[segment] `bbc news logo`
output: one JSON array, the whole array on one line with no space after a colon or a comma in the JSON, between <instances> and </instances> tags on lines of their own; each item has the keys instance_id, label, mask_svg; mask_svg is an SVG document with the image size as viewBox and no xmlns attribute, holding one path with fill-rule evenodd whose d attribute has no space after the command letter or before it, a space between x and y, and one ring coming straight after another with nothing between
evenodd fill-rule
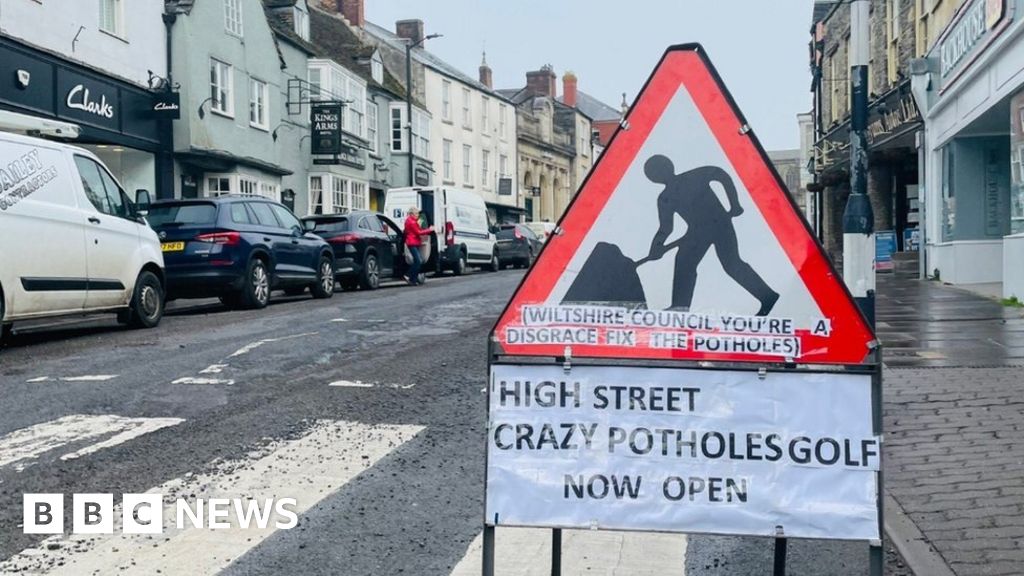
<instances>
[{"instance_id":1,"label":"bbc news logo","mask_svg":"<svg viewBox=\"0 0 1024 576\"><path fill-rule=\"evenodd\" d=\"M122 494L119 530L125 534L162 534L165 528L165 512L174 511L174 525L179 531L187 528L230 529L236 527L247 529L252 525L261 529L267 528L273 519L275 529L291 529L297 525L296 500L292 498L254 500L221 498L197 499L193 502L183 499L174 500L174 506L165 509L163 494ZM115 527L115 518L118 514L114 501L114 494L73 494L71 501L72 534L113 534ZM23 494L23 531L27 534L63 534L65 495L61 494Z\"/></svg>"}]
</instances>

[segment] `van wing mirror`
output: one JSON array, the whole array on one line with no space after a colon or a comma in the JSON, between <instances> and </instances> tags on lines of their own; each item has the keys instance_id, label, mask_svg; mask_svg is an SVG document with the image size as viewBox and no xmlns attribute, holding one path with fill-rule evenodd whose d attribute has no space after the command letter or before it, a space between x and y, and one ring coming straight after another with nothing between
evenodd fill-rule
<instances>
[{"instance_id":1,"label":"van wing mirror","mask_svg":"<svg viewBox=\"0 0 1024 576\"><path fill-rule=\"evenodd\" d=\"M149 191L144 189L137 189L135 193L135 202L137 210L141 213L145 213L149 211L151 204L151 196Z\"/></svg>"}]
</instances>

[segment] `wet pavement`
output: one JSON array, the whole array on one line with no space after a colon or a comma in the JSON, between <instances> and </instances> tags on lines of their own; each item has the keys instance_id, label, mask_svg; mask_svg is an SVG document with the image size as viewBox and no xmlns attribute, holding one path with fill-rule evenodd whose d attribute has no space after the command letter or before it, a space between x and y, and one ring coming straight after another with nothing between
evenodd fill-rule
<instances>
[{"instance_id":1,"label":"wet pavement","mask_svg":"<svg viewBox=\"0 0 1024 576\"><path fill-rule=\"evenodd\" d=\"M1024 309L1004 306L999 302L962 289L932 281L919 281L914 273L896 272L877 275L876 330L883 345L884 361L888 367L1024 366Z\"/></svg>"}]
</instances>

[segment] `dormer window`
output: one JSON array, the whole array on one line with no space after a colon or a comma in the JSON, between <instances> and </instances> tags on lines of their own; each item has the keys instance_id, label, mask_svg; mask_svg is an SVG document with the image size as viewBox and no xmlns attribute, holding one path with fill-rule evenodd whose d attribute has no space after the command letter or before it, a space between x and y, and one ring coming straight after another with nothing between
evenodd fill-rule
<instances>
[{"instance_id":1,"label":"dormer window","mask_svg":"<svg viewBox=\"0 0 1024 576\"><path fill-rule=\"evenodd\" d=\"M300 0L294 5L293 10L294 32L301 38L308 41L310 32L309 25L309 16L304 1Z\"/></svg>"},{"instance_id":2,"label":"dormer window","mask_svg":"<svg viewBox=\"0 0 1024 576\"><path fill-rule=\"evenodd\" d=\"M384 71L382 58L378 52L375 51L371 59L371 75L373 80L379 84L383 84L384 78Z\"/></svg>"}]
</instances>

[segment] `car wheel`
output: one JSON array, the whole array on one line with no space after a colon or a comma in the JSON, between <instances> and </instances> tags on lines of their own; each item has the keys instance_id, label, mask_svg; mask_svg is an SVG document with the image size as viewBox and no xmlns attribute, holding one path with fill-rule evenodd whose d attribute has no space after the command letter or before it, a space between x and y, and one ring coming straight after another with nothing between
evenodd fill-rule
<instances>
[{"instance_id":1,"label":"car wheel","mask_svg":"<svg viewBox=\"0 0 1024 576\"><path fill-rule=\"evenodd\" d=\"M365 258L360 280L360 284L363 289L374 290L378 288L380 283L380 268L376 255L368 254Z\"/></svg>"},{"instance_id":2,"label":"car wheel","mask_svg":"<svg viewBox=\"0 0 1024 576\"><path fill-rule=\"evenodd\" d=\"M314 298L319 299L328 299L333 297L335 285L334 272L334 266L332 261L328 256L321 259L318 270L317 282L311 286L311 291Z\"/></svg>"},{"instance_id":3,"label":"car wheel","mask_svg":"<svg viewBox=\"0 0 1024 576\"><path fill-rule=\"evenodd\" d=\"M130 305L130 310L128 323L131 328L147 329L156 327L160 322L164 312L165 302L162 284L155 274L149 271L142 271L137 279L133 296Z\"/></svg>"},{"instance_id":4,"label":"car wheel","mask_svg":"<svg viewBox=\"0 0 1024 576\"><path fill-rule=\"evenodd\" d=\"M465 253L462 253L453 268L453 274L457 276L461 276L465 273L467 266L467 259Z\"/></svg>"},{"instance_id":5,"label":"car wheel","mask_svg":"<svg viewBox=\"0 0 1024 576\"><path fill-rule=\"evenodd\" d=\"M496 272L500 270L500 262L496 252L492 252L492 257L487 269L492 272Z\"/></svg>"},{"instance_id":6,"label":"car wheel","mask_svg":"<svg viewBox=\"0 0 1024 576\"><path fill-rule=\"evenodd\" d=\"M270 277L266 265L262 260L254 258L250 262L247 268L246 276L240 302L245 308L260 309L265 307L269 304L271 288Z\"/></svg>"}]
</instances>

